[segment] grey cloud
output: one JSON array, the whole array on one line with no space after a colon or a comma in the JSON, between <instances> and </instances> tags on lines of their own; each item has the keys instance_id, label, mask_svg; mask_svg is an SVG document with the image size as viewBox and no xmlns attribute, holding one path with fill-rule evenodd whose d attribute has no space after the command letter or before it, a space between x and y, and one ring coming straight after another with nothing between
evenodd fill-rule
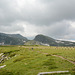
<instances>
[{"instance_id":1,"label":"grey cloud","mask_svg":"<svg viewBox=\"0 0 75 75\"><path fill-rule=\"evenodd\" d=\"M11 24L8 26L0 26L0 32L11 33L13 33L20 32L18 33L22 32L20 33L24 32L24 27L22 26L20 25L22 24L14 23L12 24Z\"/></svg>"},{"instance_id":2,"label":"grey cloud","mask_svg":"<svg viewBox=\"0 0 75 75\"><path fill-rule=\"evenodd\" d=\"M27 0L29 1L23 0L24 5L20 8L17 1L19 0L14 1L16 0L11 1L9 0L4 0L0 1L0 2L0 12L1 10L0 14L0 16L1 14L0 19L1 24L2 22L9 23L16 21L14 20L26 21L33 24L40 25L50 25L52 23L61 21L66 19L67 20L75 20L75 14L74 16L75 12L75 1L73 0L37 0L39 1L35 0L34 3L29 3L33 1Z\"/></svg>"},{"instance_id":3,"label":"grey cloud","mask_svg":"<svg viewBox=\"0 0 75 75\"><path fill-rule=\"evenodd\" d=\"M36 28L38 29L42 29L38 31L38 33L42 33L51 37L58 38L64 38L64 36L69 34L70 32L71 34L71 30L74 28L71 28L71 25L65 21L61 21L61 22L56 23L49 26L44 26Z\"/></svg>"},{"instance_id":4,"label":"grey cloud","mask_svg":"<svg viewBox=\"0 0 75 75\"><path fill-rule=\"evenodd\" d=\"M19 18L19 14L16 13L20 13L16 10L16 6L14 0L13 1L7 0L1 0L0 3L0 25L10 25L8 24L12 23Z\"/></svg>"},{"instance_id":5,"label":"grey cloud","mask_svg":"<svg viewBox=\"0 0 75 75\"><path fill-rule=\"evenodd\" d=\"M45 2L43 3L43 1L45 1L45 0L42 0L42 3L45 4L46 8L47 11L46 11L46 17L48 15L47 19L46 19L48 24L50 23L58 22L63 20L75 20L75 16L74 13L75 13L75 8L74 7L75 6L75 1L74 0L53 0L54 1L50 0L50 1L47 0L48 1L48 3L47 2L46 3ZM41 0L40 0L41 1ZM48 20L47 19L48 19Z\"/></svg>"},{"instance_id":6,"label":"grey cloud","mask_svg":"<svg viewBox=\"0 0 75 75\"><path fill-rule=\"evenodd\" d=\"M27 13L26 16L26 17L30 17L27 19L25 19L31 23L39 25L50 25L51 23L58 22L64 20L75 20L75 16L74 13L75 15L75 10L74 5L75 7L75 1L73 0L65 0L67 1L63 0L56 0L50 1L45 3L45 1L43 4L43 0L42 0L41 4L39 0L39 2L37 2L36 7L34 4L34 7L30 5L31 6L29 6L27 11L23 10L25 11L22 12ZM31 9L33 10L30 10Z\"/></svg>"}]
</instances>

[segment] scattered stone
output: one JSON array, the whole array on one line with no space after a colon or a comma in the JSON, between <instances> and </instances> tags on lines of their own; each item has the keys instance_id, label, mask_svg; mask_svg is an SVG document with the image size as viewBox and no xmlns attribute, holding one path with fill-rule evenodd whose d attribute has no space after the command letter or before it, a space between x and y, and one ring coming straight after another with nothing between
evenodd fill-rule
<instances>
[{"instance_id":1,"label":"scattered stone","mask_svg":"<svg viewBox=\"0 0 75 75\"><path fill-rule=\"evenodd\" d=\"M10 59L11 58L4 55L3 54L2 52L0 55L0 63L2 63L6 60Z\"/></svg>"},{"instance_id":2,"label":"scattered stone","mask_svg":"<svg viewBox=\"0 0 75 75\"><path fill-rule=\"evenodd\" d=\"M2 53L0 55L1 56L4 54Z\"/></svg>"},{"instance_id":3,"label":"scattered stone","mask_svg":"<svg viewBox=\"0 0 75 75\"><path fill-rule=\"evenodd\" d=\"M0 66L0 69L5 67L7 65L2 65L4 66Z\"/></svg>"},{"instance_id":4,"label":"scattered stone","mask_svg":"<svg viewBox=\"0 0 75 75\"><path fill-rule=\"evenodd\" d=\"M49 74L60 73L68 73L70 71L54 71L52 72L41 72L37 75Z\"/></svg>"}]
</instances>

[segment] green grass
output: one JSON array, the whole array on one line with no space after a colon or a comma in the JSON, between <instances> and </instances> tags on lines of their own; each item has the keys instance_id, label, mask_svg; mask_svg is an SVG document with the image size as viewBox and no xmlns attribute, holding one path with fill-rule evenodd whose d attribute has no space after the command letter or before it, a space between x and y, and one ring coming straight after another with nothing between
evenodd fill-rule
<instances>
[{"instance_id":1,"label":"green grass","mask_svg":"<svg viewBox=\"0 0 75 75\"><path fill-rule=\"evenodd\" d=\"M58 48L54 47L40 46L0 46L0 53L4 53L5 57L6 56L11 58L9 60L5 60L4 63L0 63L0 65L5 65L7 66L1 69L0 70L0 75L36 75L40 72L45 72L58 71L62 71L69 70L70 72L70 73L74 74L75 72L75 65L69 62L58 57L52 56L53 55L58 55L63 56L63 57L68 59L69 60L75 61L75 48L66 47L68 48L62 47L56 47Z\"/></svg>"}]
</instances>

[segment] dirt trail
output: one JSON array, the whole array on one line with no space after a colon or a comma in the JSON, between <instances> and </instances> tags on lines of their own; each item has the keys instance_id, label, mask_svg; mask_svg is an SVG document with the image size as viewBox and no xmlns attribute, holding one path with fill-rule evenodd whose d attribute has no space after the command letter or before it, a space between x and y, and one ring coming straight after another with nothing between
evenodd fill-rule
<instances>
[{"instance_id":1,"label":"dirt trail","mask_svg":"<svg viewBox=\"0 0 75 75\"><path fill-rule=\"evenodd\" d=\"M71 63L75 65L75 61L72 61L65 58L61 56L57 55L50 55L53 56L58 57ZM47 54L48 56L48 53L44 53L42 54Z\"/></svg>"},{"instance_id":2,"label":"dirt trail","mask_svg":"<svg viewBox=\"0 0 75 75\"><path fill-rule=\"evenodd\" d=\"M75 65L75 62L67 59L61 56L57 55L53 55L51 56L55 56L68 61L69 62Z\"/></svg>"},{"instance_id":3,"label":"dirt trail","mask_svg":"<svg viewBox=\"0 0 75 75\"><path fill-rule=\"evenodd\" d=\"M75 65L75 61L72 61L65 58L61 56L57 55L50 55L53 56L58 57L64 60L66 60L71 63ZM37 52L47 55L50 53L43 53L39 51Z\"/></svg>"}]
</instances>

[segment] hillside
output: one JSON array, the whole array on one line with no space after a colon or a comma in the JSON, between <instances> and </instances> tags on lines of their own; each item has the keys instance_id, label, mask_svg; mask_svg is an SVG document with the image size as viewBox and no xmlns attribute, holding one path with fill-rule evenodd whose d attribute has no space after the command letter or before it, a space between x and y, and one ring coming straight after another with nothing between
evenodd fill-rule
<instances>
[{"instance_id":1,"label":"hillside","mask_svg":"<svg viewBox=\"0 0 75 75\"><path fill-rule=\"evenodd\" d=\"M45 44L41 42L33 40L30 40L24 43L26 44L23 45L38 45L49 46L49 44Z\"/></svg>"},{"instance_id":2,"label":"hillside","mask_svg":"<svg viewBox=\"0 0 75 75\"><path fill-rule=\"evenodd\" d=\"M43 35L38 35L33 39L36 41L38 41L45 44L49 44L51 46L75 46L75 42L66 41L53 39L53 38Z\"/></svg>"},{"instance_id":3,"label":"hillside","mask_svg":"<svg viewBox=\"0 0 75 75\"><path fill-rule=\"evenodd\" d=\"M34 40L30 40L24 43L26 44L23 45L42 45L42 43Z\"/></svg>"},{"instance_id":4,"label":"hillside","mask_svg":"<svg viewBox=\"0 0 75 75\"><path fill-rule=\"evenodd\" d=\"M23 45L26 40L27 42L27 38L22 36L23 35L17 34L8 34L0 33L0 45Z\"/></svg>"}]
</instances>

